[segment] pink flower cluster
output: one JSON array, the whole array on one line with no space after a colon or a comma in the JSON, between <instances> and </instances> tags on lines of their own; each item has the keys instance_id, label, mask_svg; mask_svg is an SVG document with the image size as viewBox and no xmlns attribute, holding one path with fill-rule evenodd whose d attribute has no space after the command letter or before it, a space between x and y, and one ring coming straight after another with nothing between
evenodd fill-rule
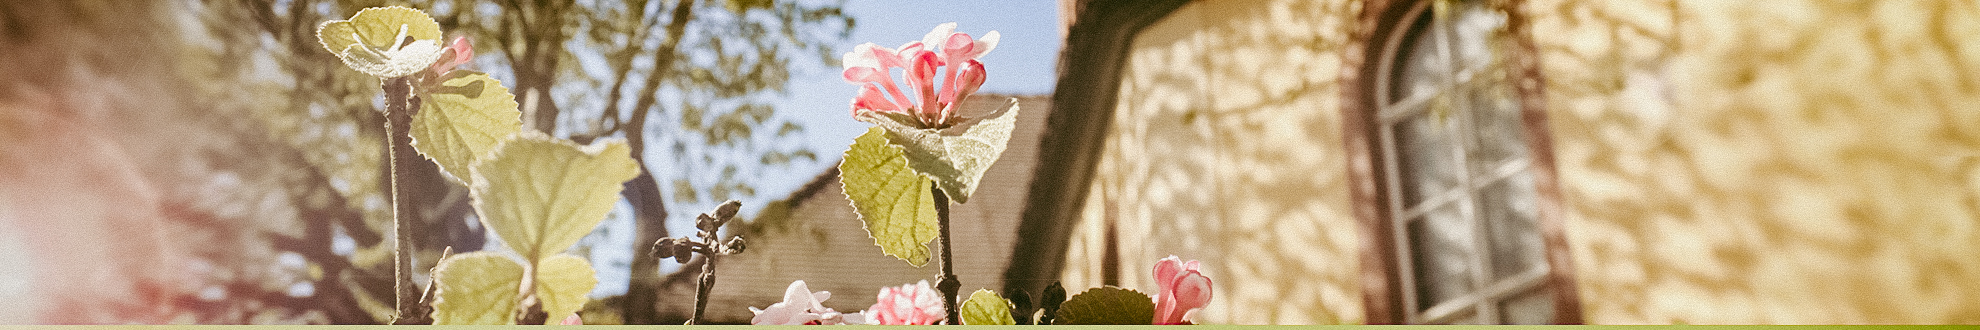
<instances>
[{"instance_id":1,"label":"pink flower cluster","mask_svg":"<svg viewBox=\"0 0 1980 330\"><path fill-rule=\"evenodd\" d=\"M866 311L855 313L841 313L823 306L822 302L830 298L830 292L811 292L802 280L793 282L788 288L783 301L762 309L750 307L755 316L750 323L754 325L834 325L857 324L882 325L932 325L941 322L946 316L946 308L941 302L941 295L931 288L926 281L897 287L883 287L878 294L876 303Z\"/></svg>"},{"instance_id":2,"label":"pink flower cluster","mask_svg":"<svg viewBox=\"0 0 1980 330\"><path fill-rule=\"evenodd\" d=\"M877 297L878 301L865 312L870 324L889 325L931 325L939 323L947 317L947 311L941 300L941 295L930 287L925 279L915 284L882 288Z\"/></svg>"},{"instance_id":3,"label":"pink flower cluster","mask_svg":"<svg viewBox=\"0 0 1980 330\"><path fill-rule=\"evenodd\" d=\"M1187 324L1184 320L1186 314L1190 311L1207 305L1212 296L1212 281L1198 271L1200 263L1194 259L1183 263L1177 256L1172 256L1159 260L1154 269L1154 275L1161 292L1154 297L1155 307L1154 325Z\"/></svg>"},{"instance_id":4,"label":"pink flower cluster","mask_svg":"<svg viewBox=\"0 0 1980 330\"><path fill-rule=\"evenodd\" d=\"M920 41L913 41L892 49L870 43L860 45L842 57L844 80L861 85L858 96L851 103L854 117L867 110L914 114L926 128L943 128L956 124L958 103L977 90L986 79L983 65L977 59L994 49L999 39L998 31L990 31L977 40L966 33L954 32L956 23L940 24ZM905 69L901 79L916 98L911 100L890 75L893 68ZM939 89L935 86L938 75L944 79Z\"/></svg>"},{"instance_id":5,"label":"pink flower cluster","mask_svg":"<svg viewBox=\"0 0 1980 330\"><path fill-rule=\"evenodd\" d=\"M784 300L763 309L749 308L756 316L750 323L758 325L847 324L892 325L935 325L945 320L947 312L940 293L931 288L926 280L897 287L883 287L878 294L876 303L867 310L857 313L841 313L820 304L831 296L828 292L810 292L803 281L792 282L786 293ZM1190 312L1206 306L1212 296L1212 281L1200 272L1200 263L1195 260L1185 262L1174 255L1158 260L1153 272L1160 292L1152 297L1155 305L1153 325L1192 324L1186 319ZM574 316L566 324L574 322Z\"/></svg>"}]
</instances>

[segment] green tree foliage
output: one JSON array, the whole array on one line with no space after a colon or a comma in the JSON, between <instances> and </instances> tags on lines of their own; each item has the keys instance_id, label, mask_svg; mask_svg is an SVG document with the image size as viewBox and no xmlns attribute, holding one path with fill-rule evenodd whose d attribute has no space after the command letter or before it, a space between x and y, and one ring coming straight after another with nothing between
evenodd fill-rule
<instances>
[{"instance_id":1,"label":"green tree foliage","mask_svg":"<svg viewBox=\"0 0 1980 330\"><path fill-rule=\"evenodd\" d=\"M323 244L339 231L356 243L354 254L312 256L310 265L349 263L316 287L319 294L336 291L350 295L346 304L364 307L356 316L389 315L391 296L389 236L390 212L383 182L382 118L373 102L378 93L376 79L332 64L341 61L318 46L314 33L316 23L348 18L362 8L399 4L428 11L450 38L462 35L474 40L480 60L470 65L508 82L521 106L525 126L586 143L598 137L625 137L643 171L623 190L637 218L636 250L664 236L669 203L686 203L676 211L712 207L712 203L755 193L750 179L767 167L816 157L791 138L803 132L800 126L777 118L766 97L782 90L796 61L834 62L837 54L827 44L844 38L853 24L836 2L770 1L480 2L443 0L399 2L302 0L283 2L210 0L196 5L202 28L215 39L220 58L257 60L215 61L229 81L243 81L277 96L246 118L268 127L266 135L297 153L296 162L322 177L326 191L314 194L341 200L333 209L350 214L347 221L333 222ZM423 163L410 181L419 193L410 200L422 209L416 269L430 269L445 245L467 252L484 246L484 230L471 220L466 187L453 183L435 167ZM631 295L619 299L627 323L660 323L653 308L660 285L656 261L634 258ZM367 316L331 320L335 323L372 323ZM664 159L646 160L648 145L656 146Z\"/></svg>"},{"instance_id":2,"label":"green tree foliage","mask_svg":"<svg viewBox=\"0 0 1980 330\"><path fill-rule=\"evenodd\" d=\"M295 250L306 258L311 276L303 278L312 290L309 304L295 304L294 315L323 314L303 321L348 324L380 323L391 313L392 289L390 238L391 218L385 182L382 118L372 100L379 94L376 79L334 64L341 60L323 50L315 35L316 24L326 20L347 18L364 6L316 1L273 3L258 1L205 1L192 10L202 31L187 38L197 42L201 36L212 38L213 59L193 63L213 65L213 73L193 80L210 89L215 99L241 103L243 125L255 130L236 134L255 134L272 141L268 146L236 149L290 155L281 175L312 178L304 183L290 185L305 196L294 203L311 211L296 215L310 230L300 239L273 238L265 243L279 250ZM483 234L464 220L472 211L463 188L447 184L445 177L432 164L421 164L406 181L417 191L408 201L426 212L416 215L419 269L432 267L442 247L450 245L467 249L483 246ZM225 315L199 323L263 323L267 319L228 319ZM349 249L333 249L339 240L348 239Z\"/></svg>"},{"instance_id":3,"label":"green tree foliage","mask_svg":"<svg viewBox=\"0 0 1980 330\"><path fill-rule=\"evenodd\" d=\"M664 225L671 210L706 209L721 201L754 194L754 185L748 181L766 168L816 156L791 139L803 131L800 126L777 118L766 97L783 89L794 61L834 62L836 55L827 43L845 38L854 22L840 11L840 4L808 1L634 1L618 2L533 2L505 1L494 3L439 1L412 4L429 10L447 31L462 31L505 61L527 126L585 143L597 137L624 136L643 171L623 191L636 216L635 251L667 235ZM620 300L626 324L660 323L653 296L660 288L657 261L646 258L634 258L628 295ZM659 147L664 159L646 159L649 146ZM682 219L691 219L692 212L681 211ZM578 62L580 56L603 61Z\"/></svg>"}]
</instances>

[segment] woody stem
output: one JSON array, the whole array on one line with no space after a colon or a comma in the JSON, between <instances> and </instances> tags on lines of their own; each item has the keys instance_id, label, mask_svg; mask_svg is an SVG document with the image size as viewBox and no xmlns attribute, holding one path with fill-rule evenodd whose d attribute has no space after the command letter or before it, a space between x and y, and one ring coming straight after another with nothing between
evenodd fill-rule
<instances>
[{"instance_id":1,"label":"woody stem","mask_svg":"<svg viewBox=\"0 0 1980 330\"><path fill-rule=\"evenodd\" d=\"M949 198L938 186L930 185L938 217L939 236L941 241L941 252L942 276L938 282L937 287L943 295L943 301L947 314L948 325L960 325L961 321L958 307L956 302L960 285L953 268L953 259L951 249L950 219L949 212Z\"/></svg>"},{"instance_id":2,"label":"woody stem","mask_svg":"<svg viewBox=\"0 0 1980 330\"><path fill-rule=\"evenodd\" d=\"M718 254L712 251L708 253L704 253L704 262L698 284L696 294L696 303L695 308L687 325L692 325L701 324L704 311L709 299L710 292L715 280L715 265ZM716 249L712 245L711 250Z\"/></svg>"},{"instance_id":3,"label":"woody stem","mask_svg":"<svg viewBox=\"0 0 1980 330\"><path fill-rule=\"evenodd\" d=\"M394 229L394 271L396 316L392 324L431 324L424 305L419 302L421 291L412 280L412 257L415 251L412 243L415 221L411 218L417 214L412 204L406 200L412 193L408 182L413 161L420 160L410 144L411 113L407 108L410 100L411 85L407 77L385 79L383 88L386 95L386 122L391 191Z\"/></svg>"}]
</instances>

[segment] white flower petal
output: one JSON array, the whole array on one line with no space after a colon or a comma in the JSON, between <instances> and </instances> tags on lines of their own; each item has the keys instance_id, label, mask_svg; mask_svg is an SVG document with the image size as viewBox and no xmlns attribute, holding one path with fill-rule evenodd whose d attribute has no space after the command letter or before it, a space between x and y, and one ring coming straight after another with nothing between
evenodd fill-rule
<instances>
[{"instance_id":1,"label":"white flower petal","mask_svg":"<svg viewBox=\"0 0 1980 330\"><path fill-rule=\"evenodd\" d=\"M865 311L863 309L861 312L840 314L840 320L841 324L861 325L864 324L878 324L876 323L869 323L870 319L864 315Z\"/></svg>"},{"instance_id":2,"label":"white flower petal","mask_svg":"<svg viewBox=\"0 0 1980 330\"><path fill-rule=\"evenodd\" d=\"M801 280L797 280L787 287L783 302L799 308L808 308L813 305L818 305L817 301L813 300L813 296L805 283Z\"/></svg>"},{"instance_id":3,"label":"white flower petal","mask_svg":"<svg viewBox=\"0 0 1980 330\"><path fill-rule=\"evenodd\" d=\"M973 51L969 58L976 59L986 54L996 47L1000 39L1000 33L993 30L976 39L974 43Z\"/></svg>"},{"instance_id":4,"label":"white flower petal","mask_svg":"<svg viewBox=\"0 0 1980 330\"><path fill-rule=\"evenodd\" d=\"M802 325L809 322L824 319L821 315L813 313L800 313L787 322L780 324L783 325Z\"/></svg>"},{"instance_id":5,"label":"white flower petal","mask_svg":"<svg viewBox=\"0 0 1980 330\"><path fill-rule=\"evenodd\" d=\"M874 48L884 48L872 43L866 43L857 46L852 51L845 53L842 57L842 66L848 69L857 67L876 68L876 69L881 67L879 59L873 53Z\"/></svg>"},{"instance_id":6,"label":"white flower petal","mask_svg":"<svg viewBox=\"0 0 1980 330\"><path fill-rule=\"evenodd\" d=\"M933 45L939 53L940 45L944 45L950 36L956 29L957 23L953 22L940 24L936 27L922 39L924 47Z\"/></svg>"},{"instance_id":7,"label":"white flower petal","mask_svg":"<svg viewBox=\"0 0 1980 330\"><path fill-rule=\"evenodd\" d=\"M760 311L751 319L751 324L765 325L788 324L790 320L798 316L800 312L797 308L793 308L788 304L780 302L772 305Z\"/></svg>"},{"instance_id":8,"label":"white flower petal","mask_svg":"<svg viewBox=\"0 0 1980 330\"><path fill-rule=\"evenodd\" d=\"M346 64L362 72L385 78L408 76L426 69L439 59L445 49L434 40L417 40L409 44L380 52L362 45L355 45L345 51L347 56L341 56ZM358 53L360 51L376 52L376 57Z\"/></svg>"}]
</instances>

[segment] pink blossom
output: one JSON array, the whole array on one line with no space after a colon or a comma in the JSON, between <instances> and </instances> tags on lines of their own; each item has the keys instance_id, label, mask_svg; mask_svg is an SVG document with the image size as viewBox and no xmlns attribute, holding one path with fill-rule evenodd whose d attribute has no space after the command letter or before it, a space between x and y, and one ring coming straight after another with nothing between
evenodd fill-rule
<instances>
[{"instance_id":1,"label":"pink blossom","mask_svg":"<svg viewBox=\"0 0 1980 330\"><path fill-rule=\"evenodd\" d=\"M464 37L457 37L448 47L444 48L441 57L428 69L436 75L441 75L446 73L458 65L463 64L471 60L473 56L473 49L469 41Z\"/></svg>"},{"instance_id":2,"label":"pink blossom","mask_svg":"<svg viewBox=\"0 0 1980 330\"><path fill-rule=\"evenodd\" d=\"M583 325L582 320L580 316L576 314L572 314L560 322L560 325Z\"/></svg>"},{"instance_id":3,"label":"pink blossom","mask_svg":"<svg viewBox=\"0 0 1980 330\"><path fill-rule=\"evenodd\" d=\"M1162 325L1171 324L1186 324L1183 319L1189 311L1205 306L1212 298L1212 283L1210 279L1199 272L1200 263L1195 260L1184 262L1174 255L1160 259L1154 269L1155 278L1160 288L1160 293L1153 297L1155 304L1154 324Z\"/></svg>"},{"instance_id":4,"label":"pink blossom","mask_svg":"<svg viewBox=\"0 0 1980 330\"><path fill-rule=\"evenodd\" d=\"M852 102L852 112L855 117L866 111L881 111L914 114L926 128L949 127L964 119L957 114L956 105L978 89L986 79L982 63L976 60L995 48L1000 36L998 32L990 31L981 38L972 38L969 34L954 32L956 23L940 24L921 40L906 43L897 48L888 48L871 43L862 44L842 56L843 76L846 81L862 86L857 97ZM899 83L907 85L905 92L891 75L895 67L904 70Z\"/></svg>"},{"instance_id":5,"label":"pink blossom","mask_svg":"<svg viewBox=\"0 0 1980 330\"><path fill-rule=\"evenodd\" d=\"M933 325L943 320L947 315L946 307L942 304L939 293L930 287L925 279L915 284L896 287L883 287L877 296L877 302L867 310L868 324L889 325Z\"/></svg>"},{"instance_id":6,"label":"pink blossom","mask_svg":"<svg viewBox=\"0 0 1980 330\"><path fill-rule=\"evenodd\" d=\"M825 291L811 292L802 280L796 280L788 287L783 301L775 303L764 309L748 307L756 315L750 322L754 325L811 325L862 324L866 323L865 318L857 313L844 314L823 306L822 302L830 298L830 293Z\"/></svg>"}]
</instances>

